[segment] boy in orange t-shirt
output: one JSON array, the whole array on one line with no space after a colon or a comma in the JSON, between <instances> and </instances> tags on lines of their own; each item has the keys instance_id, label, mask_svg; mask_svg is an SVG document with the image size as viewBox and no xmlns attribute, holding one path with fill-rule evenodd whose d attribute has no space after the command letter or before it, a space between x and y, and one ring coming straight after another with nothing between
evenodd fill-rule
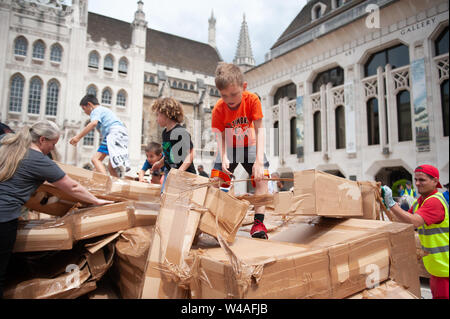
<instances>
[{"instance_id":1,"label":"boy in orange t-shirt","mask_svg":"<svg viewBox=\"0 0 450 319\"><path fill-rule=\"evenodd\" d=\"M219 177L218 170L231 176L238 165L242 164L247 173L253 177L255 184L255 195L263 195L268 193L268 184L264 177L268 175L269 163L264 153L264 140L263 117L261 102L256 94L246 91L247 84L243 79L243 75L238 66L221 62L217 67L215 83L221 95L212 112L212 128L218 139L219 150L211 177L224 181ZM263 223L265 210L265 206L255 207L255 220L250 233L252 237L268 239L267 230Z\"/></svg>"}]
</instances>

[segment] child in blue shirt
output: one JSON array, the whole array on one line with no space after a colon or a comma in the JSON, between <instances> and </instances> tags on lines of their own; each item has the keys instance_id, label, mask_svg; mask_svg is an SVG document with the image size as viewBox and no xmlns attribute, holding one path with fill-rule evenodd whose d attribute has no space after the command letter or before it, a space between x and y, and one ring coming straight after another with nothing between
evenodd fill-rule
<instances>
[{"instance_id":1,"label":"child in blue shirt","mask_svg":"<svg viewBox=\"0 0 450 319\"><path fill-rule=\"evenodd\" d=\"M107 175L106 170L102 162L107 155L109 155L108 169L111 175L117 177L123 174L123 171L129 171L130 169L128 150L128 133L124 124L112 111L107 108L100 106L98 100L94 95L88 94L80 101L80 105L85 113L90 116L90 123L77 135L70 140L70 144L76 146L79 141L93 129L97 127L102 137L102 141L96 153L91 159L96 171Z\"/></svg>"},{"instance_id":2,"label":"child in blue shirt","mask_svg":"<svg viewBox=\"0 0 450 319\"><path fill-rule=\"evenodd\" d=\"M139 182L145 182L144 177L147 170L151 169L151 183L156 184L160 184L160 178L161 174L159 170L152 171L152 166L158 161L162 158L162 148L161 144L154 142L150 142L145 149L146 156L147 158L142 168L139 172Z\"/></svg>"}]
</instances>

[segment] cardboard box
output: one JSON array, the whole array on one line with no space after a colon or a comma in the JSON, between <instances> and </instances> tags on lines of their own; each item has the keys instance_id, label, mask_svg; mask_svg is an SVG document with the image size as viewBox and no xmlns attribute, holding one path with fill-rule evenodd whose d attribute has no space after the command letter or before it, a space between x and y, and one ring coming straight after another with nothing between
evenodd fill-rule
<instances>
[{"instance_id":1,"label":"cardboard box","mask_svg":"<svg viewBox=\"0 0 450 319\"><path fill-rule=\"evenodd\" d=\"M269 241L239 237L227 248L217 247L203 247L192 249L188 261L191 271L191 298L346 298L365 289L369 286L382 282L390 278L407 287L410 292L420 297L420 284L418 279L415 260L415 251L411 249L410 243L413 238L413 230L411 225L377 221L352 219L346 220L327 219L322 218L318 223L303 223L297 224L271 237Z\"/></svg>"},{"instance_id":2,"label":"cardboard box","mask_svg":"<svg viewBox=\"0 0 450 319\"><path fill-rule=\"evenodd\" d=\"M4 290L4 299L73 299L96 289L96 282L103 276L110 267L112 263L115 250L113 243L109 243L104 245L93 254L86 252L79 257L75 263L66 265L64 258L54 260L54 262L61 264L61 271L48 276L26 280L9 286ZM40 264L39 267L49 267L45 264Z\"/></svg>"},{"instance_id":3,"label":"cardboard box","mask_svg":"<svg viewBox=\"0 0 450 319\"><path fill-rule=\"evenodd\" d=\"M168 175L161 203L161 207L155 227L155 232L145 267L145 278L143 282L141 297L147 299L181 298L187 296L187 291L183 285L184 272L186 269L185 258L188 254L199 224L201 213L196 206L202 207L206 196L207 188L203 187L197 188L195 186L203 183L205 179L197 175L172 169Z\"/></svg>"},{"instance_id":4,"label":"cardboard box","mask_svg":"<svg viewBox=\"0 0 450 319\"><path fill-rule=\"evenodd\" d=\"M367 289L359 293L352 296L348 297L348 299L418 299L418 297L413 294L403 287L392 280L389 280L372 289Z\"/></svg>"},{"instance_id":5,"label":"cardboard box","mask_svg":"<svg viewBox=\"0 0 450 319\"><path fill-rule=\"evenodd\" d=\"M31 221L19 221L15 245L13 251L14 252L52 251L55 250L67 250L72 249L73 243L73 235L72 224L55 220L33 220Z\"/></svg>"},{"instance_id":6,"label":"cardboard box","mask_svg":"<svg viewBox=\"0 0 450 319\"><path fill-rule=\"evenodd\" d=\"M39 212L48 214L54 216L63 216L72 208L76 205L83 206L87 206L89 203L79 200L69 194L62 191L50 184L46 183L40 186L30 199L26 202L24 206L32 210Z\"/></svg>"},{"instance_id":7,"label":"cardboard box","mask_svg":"<svg viewBox=\"0 0 450 319\"><path fill-rule=\"evenodd\" d=\"M327 224L333 227L362 229L376 233L383 233L388 234L390 246L390 262L389 277L401 285L405 287L416 296L420 298L421 295L417 264L417 259L415 253L414 230L414 226L409 224L385 221L356 219L348 219L338 220L327 218L322 218L320 222L323 224Z\"/></svg>"},{"instance_id":8,"label":"cardboard box","mask_svg":"<svg viewBox=\"0 0 450 319\"><path fill-rule=\"evenodd\" d=\"M381 211L381 206L380 202L381 198L381 182L362 181L364 182L357 182L360 187L362 196L363 212L363 216L359 217L354 217L357 218L369 219L378 220L382 220Z\"/></svg>"},{"instance_id":9,"label":"cardboard box","mask_svg":"<svg viewBox=\"0 0 450 319\"><path fill-rule=\"evenodd\" d=\"M20 252L43 251L72 249L73 243L77 241L87 239L128 229L139 225L143 226L155 224L158 215L159 203L149 203L129 201L112 204L82 209L74 209L63 217L53 220L25 221L20 223L14 248L14 252Z\"/></svg>"},{"instance_id":10,"label":"cardboard box","mask_svg":"<svg viewBox=\"0 0 450 319\"><path fill-rule=\"evenodd\" d=\"M140 298L142 285L144 278L144 272L148 254L154 234L155 226L147 226L145 227L137 227L129 229L123 232L115 243L116 251L115 261L113 265L113 268L115 276L115 281L119 287L122 298L127 299L135 299Z\"/></svg>"},{"instance_id":11,"label":"cardboard box","mask_svg":"<svg viewBox=\"0 0 450 319\"><path fill-rule=\"evenodd\" d=\"M427 255L428 253L423 250L422 247L418 233L416 230L414 236L415 234L416 251L418 267L419 276L425 278L430 278L431 275L429 273L426 269L423 262L423 257Z\"/></svg>"},{"instance_id":12,"label":"cardboard box","mask_svg":"<svg viewBox=\"0 0 450 319\"><path fill-rule=\"evenodd\" d=\"M286 214L290 213L293 209L292 204L293 192L289 191L283 191L274 194L274 214Z\"/></svg>"},{"instance_id":13,"label":"cardboard box","mask_svg":"<svg viewBox=\"0 0 450 319\"><path fill-rule=\"evenodd\" d=\"M209 298L213 299L232 298L238 299L243 298L311 298L315 296L322 298L328 297L329 287L331 283L328 268L328 257L326 249L310 249L296 245L247 238L238 236L228 252L220 247L192 249L188 261L192 269L191 290L191 298L196 299Z\"/></svg>"},{"instance_id":14,"label":"cardboard box","mask_svg":"<svg viewBox=\"0 0 450 319\"><path fill-rule=\"evenodd\" d=\"M337 217L344 217L363 216L363 212L361 191L357 182L352 181L329 174L316 170L303 170L305 171L294 172L294 195L292 201L296 213L304 215L313 215Z\"/></svg>"},{"instance_id":15,"label":"cardboard box","mask_svg":"<svg viewBox=\"0 0 450 319\"><path fill-rule=\"evenodd\" d=\"M160 199L161 185L145 183L126 179L122 179L77 167L70 165L59 163L57 163L71 178L77 181L95 195L104 198L106 197L125 200L132 200L154 202L158 202Z\"/></svg>"},{"instance_id":16,"label":"cardboard box","mask_svg":"<svg viewBox=\"0 0 450 319\"><path fill-rule=\"evenodd\" d=\"M157 184L153 184L136 181L125 179L120 179L115 177L111 177L110 182L107 186L107 195L122 198L129 200L144 201L152 201L156 202L160 200L161 194L161 185Z\"/></svg>"},{"instance_id":17,"label":"cardboard box","mask_svg":"<svg viewBox=\"0 0 450 319\"><path fill-rule=\"evenodd\" d=\"M207 210L203 212L200 221L199 230L217 238L218 234L229 243L233 243L237 232L241 226L249 208L250 204L246 201L236 199L235 197L216 188L212 187L208 187L206 197L204 202L204 206Z\"/></svg>"},{"instance_id":18,"label":"cardboard box","mask_svg":"<svg viewBox=\"0 0 450 319\"><path fill-rule=\"evenodd\" d=\"M107 187L110 183L110 176L70 165L56 162L59 167L70 177L85 187L91 192L98 194L107 194Z\"/></svg>"}]
</instances>

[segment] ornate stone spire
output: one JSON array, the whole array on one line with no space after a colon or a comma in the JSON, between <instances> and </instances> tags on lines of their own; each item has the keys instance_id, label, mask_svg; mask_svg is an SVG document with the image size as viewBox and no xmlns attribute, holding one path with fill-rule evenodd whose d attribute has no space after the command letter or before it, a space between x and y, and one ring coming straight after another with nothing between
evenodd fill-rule
<instances>
[{"instance_id":1,"label":"ornate stone spire","mask_svg":"<svg viewBox=\"0 0 450 319\"><path fill-rule=\"evenodd\" d=\"M208 33L208 44L217 49L216 42L216 20L214 16L213 10L212 10L210 19L208 20L209 24Z\"/></svg>"},{"instance_id":2,"label":"ornate stone spire","mask_svg":"<svg viewBox=\"0 0 450 319\"><path fill-rule=\"evenodd\" d=\"M147 23L144 11L143 10L143 5L144 5L143 1L139 0L137 3L138 5L138 9L135 13L135 17L133 23L132 22L133 27L140 27L145 28L147 27Z\"/></svg>"},{"instance_id":3,"label":"ornate stone spire","mask_svg":"<svg viewBox=\"0 0 450 319\"><path fill-rule=\"evenodd\" d=\"M240 31L240 35L238 44L235 57L233 63L237 65L241 68L243 72L255 66L255 60L253 56L250 40L248 27L247 23L245 19L245 13L243 16L243 20Z\"/></svg>"}]
</instances>

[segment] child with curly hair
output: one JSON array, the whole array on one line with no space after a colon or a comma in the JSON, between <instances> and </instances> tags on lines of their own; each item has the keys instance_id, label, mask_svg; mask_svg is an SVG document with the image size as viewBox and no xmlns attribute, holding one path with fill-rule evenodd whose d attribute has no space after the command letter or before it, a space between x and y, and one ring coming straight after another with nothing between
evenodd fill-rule
<instances>
[{"instance_id":1,"label":"child with curly hair","mask_svg":"<svg viewBox=\"0 0 450 319\"><path fill-rule=\"evenodd\" d=\"M152 106L152 111L156 112L158 125L164 128L162 135L162 142L163 158L153 164L152 171L163 168L164 174L164 181L162 186L161 193L164 189L165 183L168 174L171 168L174 168L196 174L195 168L193 164L194 154L193 144L190 135L186 129L180 125L184 119L184 113L181 103L170 97L165 98L161 98L155 101Z\"/></svg>"}]
</instances>

